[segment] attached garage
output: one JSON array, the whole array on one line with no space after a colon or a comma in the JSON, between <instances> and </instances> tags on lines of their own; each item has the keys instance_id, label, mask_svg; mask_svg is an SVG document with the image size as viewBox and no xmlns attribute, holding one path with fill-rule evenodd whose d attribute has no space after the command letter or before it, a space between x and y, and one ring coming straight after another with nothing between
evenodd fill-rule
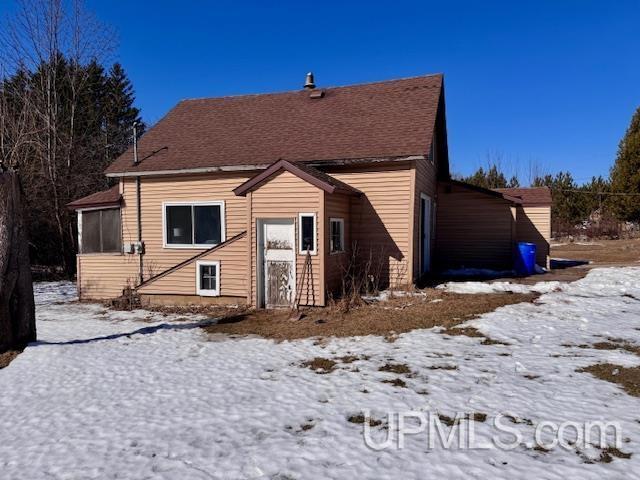
<instances>
[{"instance_id":1,"label":"attached garage","mask_svg":"<svg viewBox=\"0 0 640 480\"><path fill-rule=\"evenodd\" d=\"M516 240L516 221L517 209L521 204L521 199L502 193L457 181L451 180L438 183L436 223L436 241L435 264L438 269L476 268L511 269L513 265L513 250Z\"/></svg>"}]
</instances>

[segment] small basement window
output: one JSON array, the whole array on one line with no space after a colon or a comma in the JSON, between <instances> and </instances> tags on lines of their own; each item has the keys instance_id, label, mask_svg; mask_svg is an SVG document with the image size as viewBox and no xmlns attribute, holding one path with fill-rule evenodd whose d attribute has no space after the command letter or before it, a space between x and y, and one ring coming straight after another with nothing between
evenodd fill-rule
<instances>
[{"instance_id":1,"label":"small basement window","mask_svg":"<svg viewBox=\"0 0 640 480\"><path fill-rule=\"evenodd\" d=\"M308 252L313 255L317 254L316 245L316 213L299 213L299 254L305 254Z\"/></svg>"},{"instance_id":2,"label":"small basement window","mask_svg":"<svg viewBox=\"0 0 640 480\"><path fill-rule=\"evenodd\" d=\"M208 248L216 245L224 241L224 202L218 201L216 202L192 203L164 203L163 208L164 232L164 246L170 248Z\"/></svg>"},{"instance_id":3,"label":"small basement window","mask_svg":"<svg viewBox=\"0 0 640 480\"><path fill-rule=\"evenodd\" d=\"M99 253L120 253L122 248L121 223L120 208L113 209L87 210L79 211L79 235L80 247L79 249L82 254Z\"/></svg>"},{"instance_id":4,"label":"small basement window","mask_svg":"<svg viewBox=\"0 0 640 480\"><path fill-rule=\"evenodd\" d=\"M196 276L197 294L201 296L219 296L220 274L220 263L217 261L196 261Z\"/></svg>"},{"instance_id":5,"label":"small basement window","mask_svg":"<svg viewBox=\"0 0 640 480\"><path fill-rule=\"evenodd\" d=\"M341 218L330 218L330 252L335 253L344 252L344 220Z\"/></svg>"}]
</instances>

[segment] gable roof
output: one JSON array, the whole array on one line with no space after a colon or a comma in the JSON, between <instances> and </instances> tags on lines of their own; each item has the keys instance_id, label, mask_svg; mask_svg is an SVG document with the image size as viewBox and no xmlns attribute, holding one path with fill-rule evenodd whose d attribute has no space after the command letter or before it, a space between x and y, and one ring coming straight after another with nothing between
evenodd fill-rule
<instances>
[{"instance_id":1,"label":"gable roof","mask_svg":"<svg viewBox=\"0 0 640 480\"><path fill-rule=\"evenodd\" d=\"M106 174L114 176L147 172L174 172L184 170L202 170L223 167L264 167L280 157L293 161L317 161L380 158L397 158L428 155L438 113L443 87L442 74L350 86L269 94L187 100L182 101L138 141L139 164L134 166L132 150L128 150L106 169Z\"/></svg>"},{"instance_id":2,"label":"gable roof","mask_svg":"<svg viewBox=\"0 0 640 480\"><path fill-rule=\"evenodd\" d=\"M234 194L238 196L244 196L250 191L254 189L275 174L282 170L287 171L315 186L329 193L340 193L348 195L358 196L362 195L362 192L339 180L313 167L300 163L293 163L283 159L280 159L269 166L269 167L248 180L233 190Z\"/></svg>"},{"instance_id":3,"label":"gable roof","mask_svg":"<svg viewBox=\"0 0 640 480\"><path fill-rule=\"evenodd\" d=\"M471 190L484 194L513 203L520 204L522 203L522 199L518 197L510 195L507 193L498 191L498 189L489 189L457 180L452 179L443 183L449 183L466 189Z\"/></svg>"},{"instance_id":4,"label":"gable roof","mask_svg":"<svg viewBox=\"0 0 640 480\"><path fill-rule=\"evenodd\" d=\"M78 199L67 204L67 208L74 210L82 209L86 208L113 207L119 206L122 198L119 191L119 185L115 185L107 190L97 192L82 198Z\"/></svg>"},{"instance_id":5,"label":"gable roof","mask_svg":"<svg viewBox=\"0 0 640 480\"><path fill-rule=\"evenodd\" d=\"M500 188L495 190L501 193L520 198L522 201L523 206L548 206L552 205L552 197L551 190L547 187L533 187L529 188Z\"/></svg>"}]
</instances>

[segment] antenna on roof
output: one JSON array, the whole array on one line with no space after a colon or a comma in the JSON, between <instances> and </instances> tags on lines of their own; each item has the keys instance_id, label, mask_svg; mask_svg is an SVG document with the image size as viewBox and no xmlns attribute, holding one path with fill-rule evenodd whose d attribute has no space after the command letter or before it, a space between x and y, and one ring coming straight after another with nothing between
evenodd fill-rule
<instances>
[{"instance_id":1,"label":"antenna on roof","mask_svg":"<svg viewBox=\"0 0 640 480\"><path fill-rule=\"evenodd\" d=\"M314 75L311 71L306 74L306 78L304 86L305 89L314 89L316 86L314 82Z\"/></svg>"},{"instance_id":2,"label":"antenna on roof","mask_svg":"<svg viewBox=\"0 0 640 480\"><path fill-rule=\"evenodd\" d=\"M133 122L133 157L134 157L133 161L134 165L138 165L139 161L138 159L137 142L137 122Z\"/></svg>"}]
</instances>

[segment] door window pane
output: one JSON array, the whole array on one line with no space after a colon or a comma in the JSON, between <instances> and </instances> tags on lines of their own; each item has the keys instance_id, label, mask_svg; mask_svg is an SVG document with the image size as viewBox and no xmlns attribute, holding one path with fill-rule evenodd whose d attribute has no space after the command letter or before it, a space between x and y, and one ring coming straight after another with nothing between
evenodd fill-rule
<instances>
[{"instance_id":1,"label":"door window pane","mask_svg":"<svg viewBox=\"0 0 640 480\"><path fill-rule=\"evenodd\" d=\"M215 245L221 243L221 223L220 206L216 205L211 206L194 206L195 232L195 244L208 244Z\"/></svg>"},{"instance_id":2,"label":"door window pane","mask_svg":"<svg viewBox=\"0 0 640 480\"><path fill-rule=\"evenodd\" d=\"M343 223L341 219L332 219L330 223L330 252L341 252L344 250L343 245L344 241L343 232Z\"/></svg>"},{"instance_id":3,"label":"door window pane","mask_svg":"<svg viewBox=\"0 0 640 480\"><path fill-rule=\"evenodd\" d=\"M312 216L302 216L300 228L301 232L301 249L303 252L310 251L315 251L315 218Z\"/></svg>"},{"instance_id":4,"label":"door window pane","mask_svg":"<svg viewBox=\"0 0 640 480\"><path fill-rule=\"evenodd\" d=\"M188 206L166 206L166 236L168 244L193 244L192 225L192 207L187 205Z\"/></svg>"}]
</instances>

